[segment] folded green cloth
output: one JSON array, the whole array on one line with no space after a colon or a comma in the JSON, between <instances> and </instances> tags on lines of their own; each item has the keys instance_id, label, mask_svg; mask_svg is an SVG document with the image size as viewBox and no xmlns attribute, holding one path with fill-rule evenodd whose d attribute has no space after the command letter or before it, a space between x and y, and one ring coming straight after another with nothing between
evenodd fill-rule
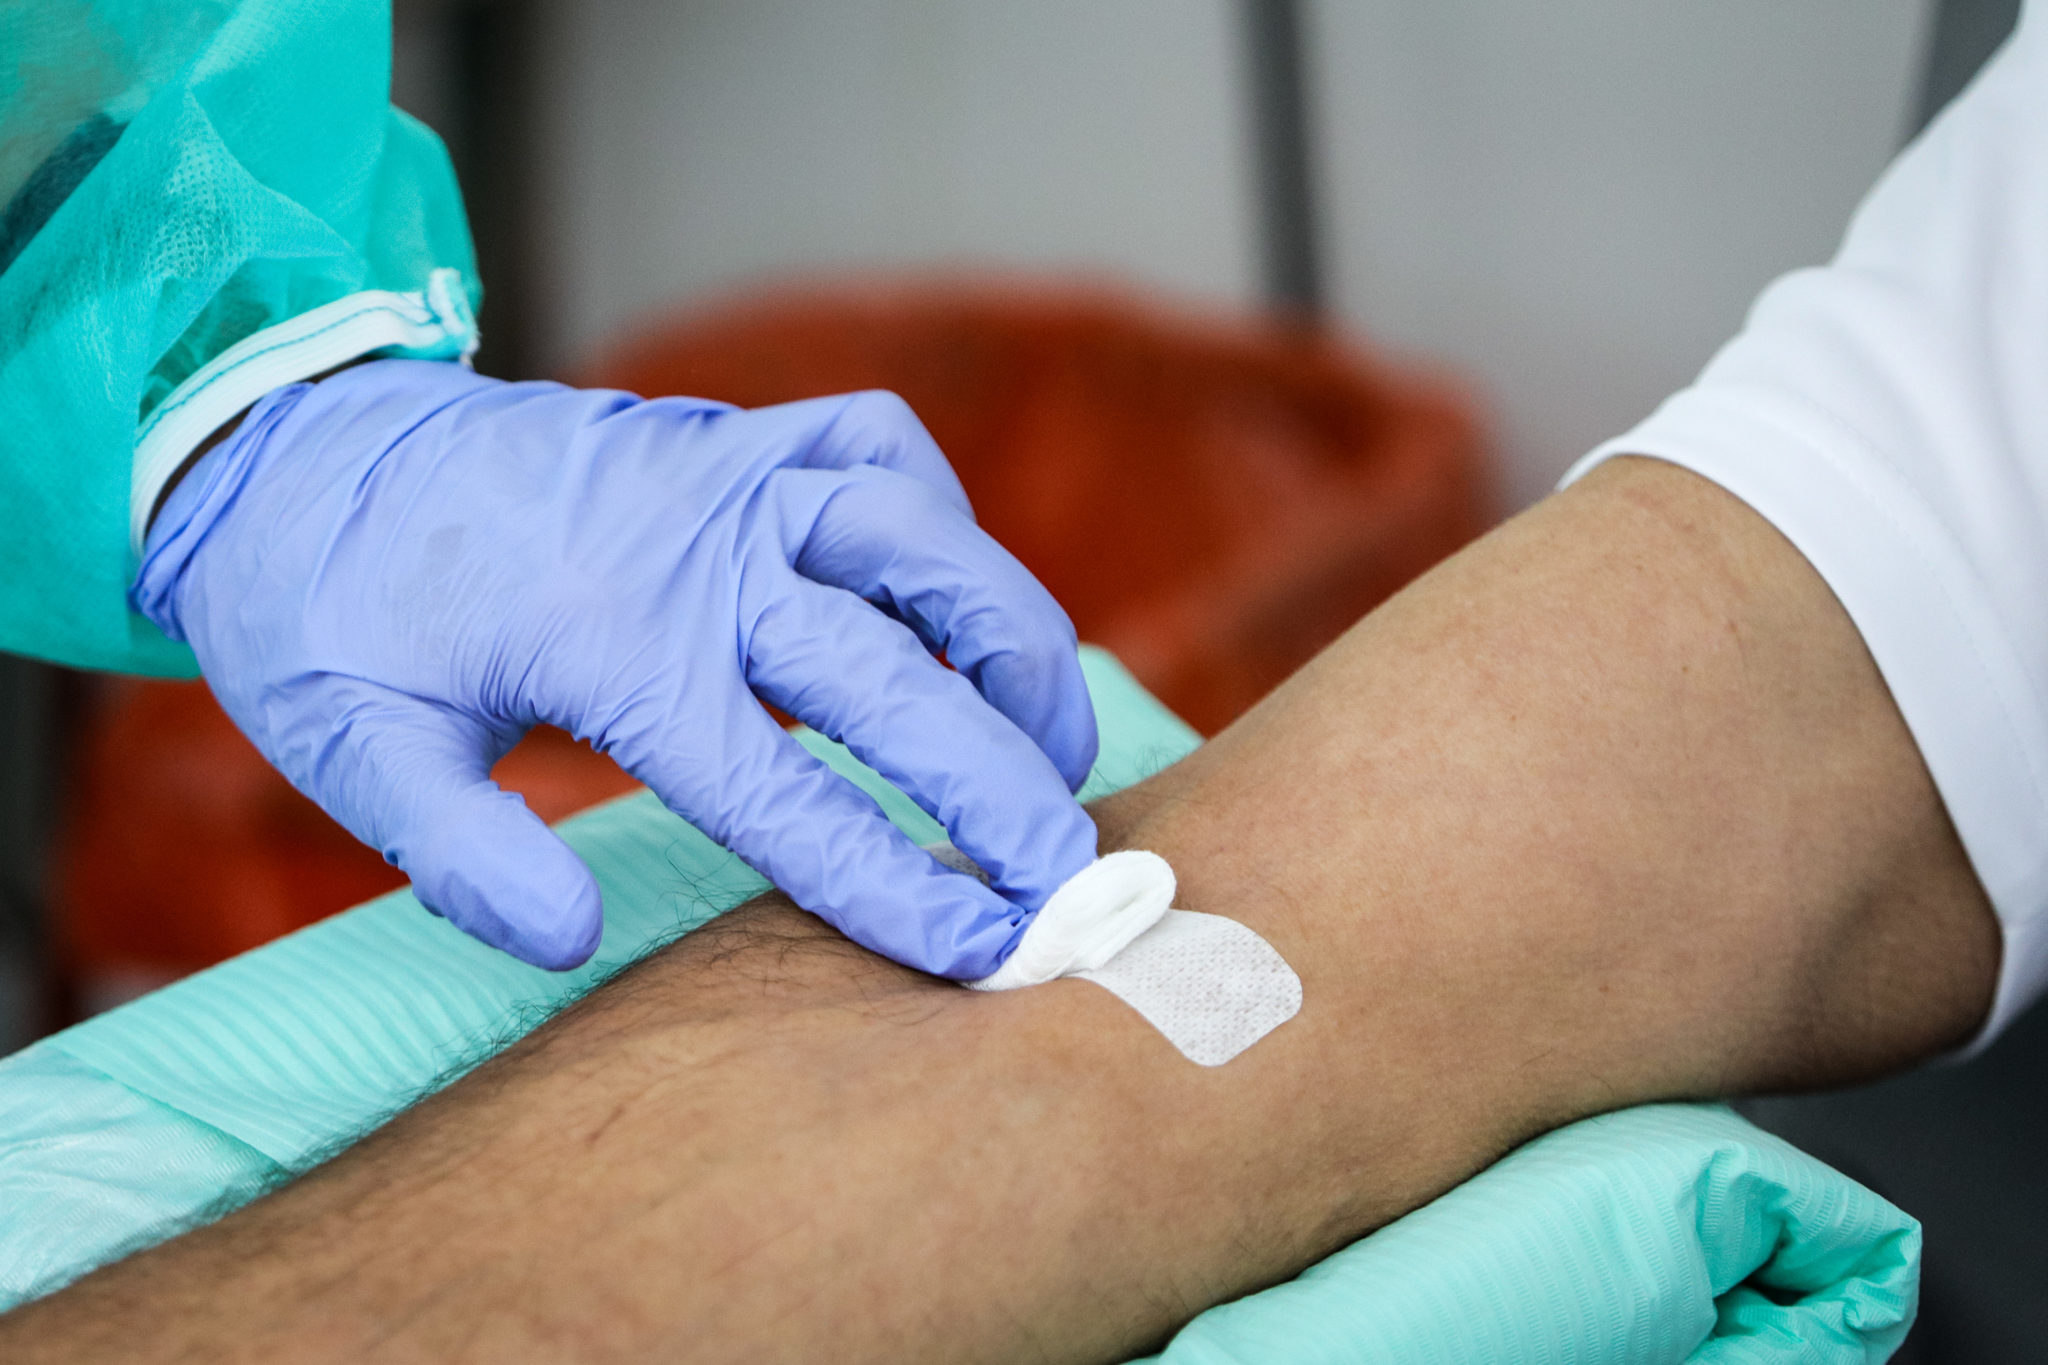
<instances>
[{"instance_id":1,"label":"folded green cloth","mask_svg":"<svg viewBox=\"0 0 2048 1365\"><path fill-rule=\"evenodd\" d=\"M384 897L105 1014L0 1061L0 1308L50 1292L96 1266L226 1212L328 1155L525 1032L634 958L765 889L762 879L644 794L607 804L565 823L562 834L592 866L606 897L606 939L592 963L572 973L547 974L489 949L423 912L406 892ZM1915 1221L1830 1169L1718 1107L1658 1105L1576 1124L1529 1145L1445 1196L1277 1287L1201 1314L1159 1357L1171 1365L1223 1362L1842 1362L1886 1359L1911 1323L1921 1242ZM1088 796L1124 786L1186 754L1198 740L1104 654L1085 657L1104 741ZM921 843L944 837L936 824L835 745L811 735L804 742L858 782Z\"/></svg>"},{"instance_id":2,"label":"folded green cloth","mask_svg":"<svg viewBox=\"0 0 2048 1365\"><path fill-rule=\"evenodd\" d=\"M1528 1365L1675 1362L1710 1365L1884 1361L1902 1341L1916 1307L1921 1241L1917 1221L1835 1171L1719 1106L1657 1104L1576 1123L1527 1145L1432 1203L1326 1259L1287 1283L1203 1313L1178 1334L1161 1358L1168 1365L1333 1365L1337 1362L1516 1362Z\"/></svg>"}]
</instances>

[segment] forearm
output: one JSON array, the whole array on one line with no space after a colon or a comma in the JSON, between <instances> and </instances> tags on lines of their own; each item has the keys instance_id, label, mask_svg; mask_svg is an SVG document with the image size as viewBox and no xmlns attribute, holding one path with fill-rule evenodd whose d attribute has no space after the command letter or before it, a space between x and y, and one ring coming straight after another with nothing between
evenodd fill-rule
<instances>
[{"instance_id":1,"label":"forearm","mask_svg":"<svg viewBox=\"0 0 2048 1365\"><path fill-rule=\"evenodd\" d=\"M0 1323L0 1356L9 1359L338 1359L978 1359L1030 1354L1041 1341L1054 1358L1100 1355L1202 1305L1155 1303L1153 1277L1126 1278L1103 1295L1107 1256L1171 1267L1179 1228L1221 1226L1235 1187L1191 1187L1211 1141L1235 1149L1235 1103L1212 1113L1220 1128L1201 1130L1203 1078L1107 993L1077 981L1001 996L976 995L875 958L776 898L743 908L659 954L457 1086L427 1101L323 1170L221 1224L118 1266ZM1074 1302L1100 1311L1073 1325L1042 1310ZM1236 1273L1228 1239L1214 1248L1214 1277Z\"/></svg>"},{"instance_id":2,"label":"forearm","mask_svg":"<svg viewBox=\"0 0 2048 1365\"><path fill-rule=\"evenodd\" d=\"M1298 966L1308 999L1351 1014L1335 1031L1458 1076L1456 1088L1545 1124L1620 1103L1840 1082L1895 1068L1966 1040L1987 1009L1997 962L1997 927L1909 736L1852 625L1812 569L1762 520L1714 485L1662 463L1620 460L1439 568L1372 616L1226 734L1154 782L1122 837L1165 853L1181 872L1182 904L1247 918Z\"/></svg>"},{"instance_id":3,"label":"forearm","mask_svg":"<svg viewBox=\"0 0 2048 1365\"><path fill-rule=\"evenodd\" d=\"M1303 978L1302 1013L1225 1067L1193 1067L1106 991L1072 980L1002 996L974 995L880 962L788 910L751 909L690 938L314 1177L217 1227L130 1262L10 1321L9 1359L76 1355L96 1330L124 1357L147 1341L166 1354L499 1358L524 1354L645 1358L1108 1359L1142 1346L1200 1308L1278 1278L1432 1196L1536 1131L1631 1101L1837 1079L1903 1063L1964 1037L1984 1008L1996 934L1903 728L1848 623L1794 552L1738 504L1687 474L1638 464L1596 476L1419 582L1210 747L1098 812L1106 840L1165 852L1181 874L1183 906L1237 917L1271 941Z\"/></svg>"}]
</instances>

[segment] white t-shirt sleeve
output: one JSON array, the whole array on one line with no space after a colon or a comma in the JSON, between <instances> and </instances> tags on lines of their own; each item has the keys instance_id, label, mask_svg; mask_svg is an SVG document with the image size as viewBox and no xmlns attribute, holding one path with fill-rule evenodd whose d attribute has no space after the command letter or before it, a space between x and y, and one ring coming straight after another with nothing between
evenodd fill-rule
<instances>
[{"instance_id":1,"label":"white t-shirt sleeve","mask_svg":"<svg viewBox=\"0 0 2048 1365\"><path fill-rule=\"evenodd\" d=\"M1824 577L1863 635L1921 751L2005 931L1999 995L1981 1039L1991 1038L2048 987L2048 12L2030 1L2014 36L1971 85L1889 169L1858 211L1833 263L1779 279L1755 303L1744 330L1713 359L1697 381L1632 431L1595 449L1566 475L1566 484L1616 454L1651 455L1697 471L1743 499L1788 537Z\"/></svg>"}]
</instances>

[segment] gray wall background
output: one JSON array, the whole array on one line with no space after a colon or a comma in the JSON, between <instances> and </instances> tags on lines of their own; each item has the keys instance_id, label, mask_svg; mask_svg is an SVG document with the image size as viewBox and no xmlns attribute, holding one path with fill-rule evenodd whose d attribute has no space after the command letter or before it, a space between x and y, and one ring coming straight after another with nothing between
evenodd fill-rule
<instances>
[{"instance_id":1,"label":"gray wall background","mask_svg":"<svg viewBox=\"0 0 2048 1365\"><path fill-rule=\"evenodd\" d=\"M1897 147L1915 103L1929 10L1922 0L1718 0L1710 5L1627 0L1328 0L1312 6L1315 105L1322 114L1327 256L1338 316L1395 350L1446 360L1476 379L1495 415L1512 505L1539 498L1579 453L1630 424L1693 374L1739 325L1750 300L1776 274L1829 257L1850 212Z\"/></svg>"},{"instance_id":2,"label":"gray wall background","mask_svg":"<svg viewBox=\"0 0 2048 1365\"><path fill-rule=\"evenodd\" d=\"M652 304L685 302L763 281L836 269L962 267L1083 272L1222 303L1256 299L1251 185L1235 6L1214 0L1039 0L1023 5L982 0L745 0L733 3L600 0L545 11L541 87L557 93L539 119L537 202L547 360L557 365L580 358Z\"/></svg>"},{"instance_id":3,"label":"gray wall background","mask_svg":"<svg viewBox=\"0 0 2048 1365\"><path fill-rule=\"evenodd\" d=\"M1393 351L1450 365L1470 377L1495 419L1510 503L1533 501L1583 449L1634 421L1697 370L1770 277L1826 258L1853 208L1916 114L1933 10L1928 0L1320 0L1304 6L1312 166L1328 299L1340 321ZM851 268L948 267L1047 270L1108 277L1227 307L1257 304L1262 288L1241 5L1231 0L1038 0L1030 6L987 0L583 0L540 7L533 170L535 351L542 369L572 364L647 311L802 274Z\"/></svg>"}]
</instances>

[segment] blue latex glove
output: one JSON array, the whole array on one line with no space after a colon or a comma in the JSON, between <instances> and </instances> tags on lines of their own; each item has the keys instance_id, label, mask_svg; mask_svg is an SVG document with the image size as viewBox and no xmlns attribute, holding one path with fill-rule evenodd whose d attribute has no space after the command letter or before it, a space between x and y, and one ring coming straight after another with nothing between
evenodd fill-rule
<instances>
[{"instance_id":1,"label":"blue latex glove","mask_svg":"<svg viewBox=\"0 0 2048 1365\"><path fill-rule=\"evenodd\" d=\"M225 710L293 784L409 874L421 901L477 937L537 965L563 969L587 960L602 935L600 892L583 863L488 771L531 725L550 722L592 741L680 813L858 942L927 972L974 979L1000 965L1043 900L1095 855L1095 827L1071 796L1092 766L1098 738L1069 620L1031 575L980 529L947 462L901 399L873 392L745 411L712 402L489 380L448 363L382 360L270 394L176 486L153 525L133 597L137 609L192 649ZM994 890L938 865L774 723L756 694L842 742L912 795L994 879Z\"/></svg>"}]
</instances>

